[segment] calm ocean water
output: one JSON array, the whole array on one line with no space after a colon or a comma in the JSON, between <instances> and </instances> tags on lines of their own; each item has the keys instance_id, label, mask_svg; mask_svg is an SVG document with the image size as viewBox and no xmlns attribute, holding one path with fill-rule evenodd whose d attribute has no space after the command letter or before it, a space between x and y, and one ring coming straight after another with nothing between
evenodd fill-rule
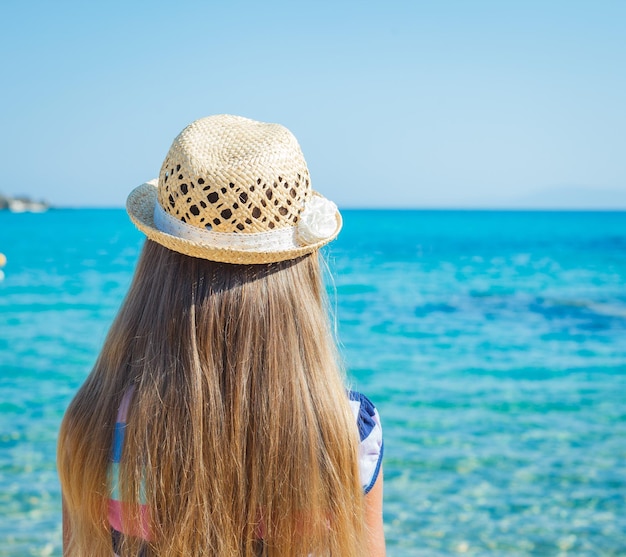
<instances>
[{"instance_id":1,"label":"calm ocean water","mask_svg":"<svg viewBox=\"0 0 626 557\"><path fill-rule=\"evenodd\" d=\"M385 517L389 556L508 555L626 555L626 213L346 211L344 232L327 253L334 280L338 332L353 385L370 396L380 409L385 431ZM122 210L57 210L35 215L0 212L0 249L9 259L0 288L0 556L60 555L60 495L55 469L55 436L65 407L90 368L128 285L142 241Z\"/></svg>"}]
</instances>

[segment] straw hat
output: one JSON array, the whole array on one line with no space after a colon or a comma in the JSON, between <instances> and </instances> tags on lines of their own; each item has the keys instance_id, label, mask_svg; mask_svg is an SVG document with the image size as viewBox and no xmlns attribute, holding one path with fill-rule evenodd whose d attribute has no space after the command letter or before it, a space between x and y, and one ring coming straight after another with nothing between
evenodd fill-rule
<instances>
[{"instance_id":1,"label":"straw hat","mask_svg":"<svg viewBox=\"0 0 626 557\"><path fill-rule=\"evenodd\" d=\"M143 184L132 191L127 200L127 211L134 224L152 240L170 249L190 256L223 262L249 264L274 262L295 258L318 249L336 237L343 223L336 205L311 189L309 174L305 160L295 137L284 126L259 122L237 116L219 115L197 120L184 129L174 141L164 161L158 179Z\"/></svg>"}]
</instances>

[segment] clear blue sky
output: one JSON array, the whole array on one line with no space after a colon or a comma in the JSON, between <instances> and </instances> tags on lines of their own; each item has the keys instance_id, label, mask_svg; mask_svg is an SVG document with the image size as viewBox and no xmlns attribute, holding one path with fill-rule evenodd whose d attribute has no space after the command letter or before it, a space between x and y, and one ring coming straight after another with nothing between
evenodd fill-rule
<instances>
[{"instance_id":1,"label":"clear blue sky","mask_svg":"<svg viewBox=\"0 0 626 557\"><path fill-rule=\"evenodd\" d=\"M501 1L338 0L294 1L127 1L87 2L3 0L0 5L0 55L2 74L0 90L1 193L13 195L24 193L63 206L122 206L129 189L156 176L173 137L193 119L217 113L232 113L287 125L298 137L310 167L314 187L346 207L626 207L626 2L601 0Z\"/></svg>"}]
</instances>

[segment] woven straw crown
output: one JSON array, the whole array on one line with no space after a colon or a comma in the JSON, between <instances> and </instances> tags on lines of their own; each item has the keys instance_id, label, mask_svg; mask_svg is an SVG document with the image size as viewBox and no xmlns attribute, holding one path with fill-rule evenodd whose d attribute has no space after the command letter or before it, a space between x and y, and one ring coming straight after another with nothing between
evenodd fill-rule
<instances>
[{"instance_id":1,"label":"woven straw crown","mask_svg":"<svg viewBox=\"0 0 626 557\"><path fill-rule=\"evenodd\" d=\"M335 238L341 227L341 218L334 204L311 189L308 168L296 138L284 126L259 122L231 115L217 115L197 120L184 129L175 139L163 163L158 180L146 183L132 191L127 200L127 209L132 221L151 239L171 249L191 256L232 263L264 263L289 259L312 252Z\"/></svg>"}]
</instances>

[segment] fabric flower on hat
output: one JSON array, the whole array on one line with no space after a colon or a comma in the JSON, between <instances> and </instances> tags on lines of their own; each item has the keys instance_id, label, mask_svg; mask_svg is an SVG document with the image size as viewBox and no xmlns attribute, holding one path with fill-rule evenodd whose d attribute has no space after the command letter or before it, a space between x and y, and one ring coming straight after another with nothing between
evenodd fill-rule
<instances>
[{"instance_id":1,"label":"fabric flower on hat","mask_svg":"<svg viewBox=\"0 0 626 557\"><path fill-rule=\"evenodd\" d=\"M302 213L300 214L297 229L298 238L301 244L305 245L314 243L329 237L334 233L337 227L337 205L331 201L320 196L314 196L307 201Z\"/></svg>"}]
</instances>

